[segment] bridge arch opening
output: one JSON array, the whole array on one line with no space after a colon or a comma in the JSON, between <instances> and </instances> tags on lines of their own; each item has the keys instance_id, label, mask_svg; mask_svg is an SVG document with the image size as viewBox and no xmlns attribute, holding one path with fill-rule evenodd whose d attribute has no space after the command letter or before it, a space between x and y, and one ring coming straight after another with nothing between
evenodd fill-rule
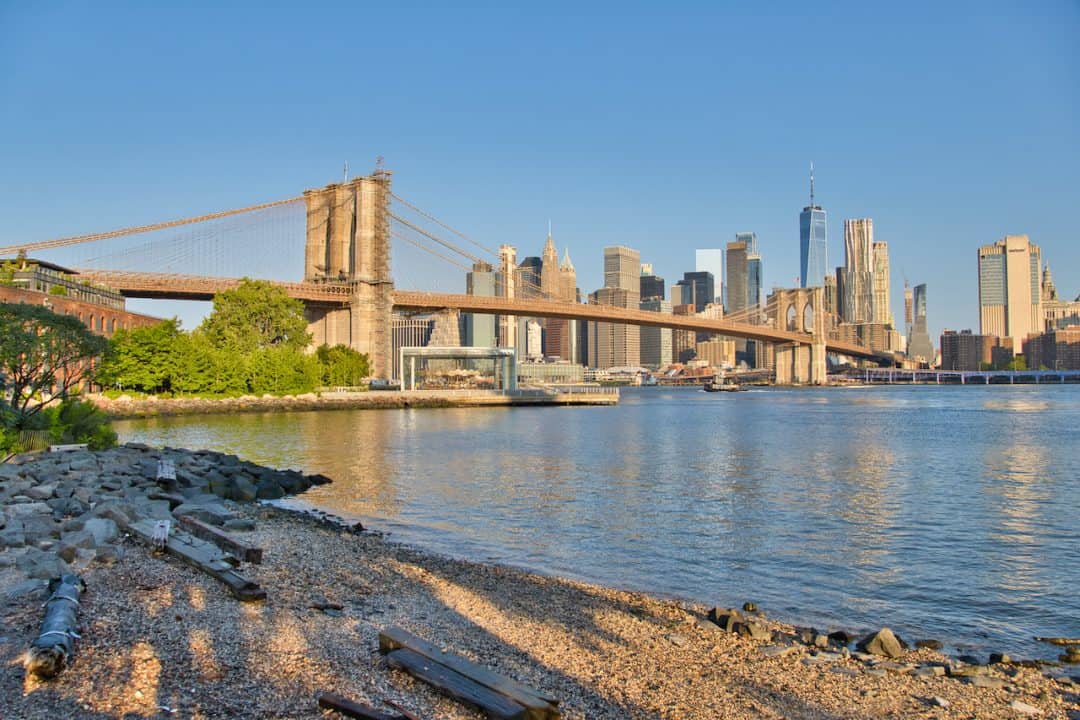
<instances>
[{"instance_id":1,"label":"bridge arch opening","mask_svg":"<svg viewBox=\"0 0 1080 720\"><path fill-rule=\"evenodd\" d=\"M788 305L785 315L785 326L788 331L797 331L797 312L794 303Z\"/></svg>"},{"instance_id":2,"label":"bridge arch opening","mask_svg":"<svg viewBox=\"0 0 1080 720\"><path fill-rule=\"evenodd\" d=\"M814 309L811 303L808 301L804 306L802 316L803 331L809 333L813 333L814 325Z\"/></svg>"}]
</instances>

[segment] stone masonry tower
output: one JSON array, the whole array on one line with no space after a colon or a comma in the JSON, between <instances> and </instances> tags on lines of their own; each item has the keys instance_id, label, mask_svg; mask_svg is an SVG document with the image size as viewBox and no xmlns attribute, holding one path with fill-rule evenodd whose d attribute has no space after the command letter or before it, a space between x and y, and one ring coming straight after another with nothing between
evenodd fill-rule
<instances>
[{"instance_id":1,"label":"stone masonry tower","mask_svg":"<svg viewBox=\"0 0 1080 720\"><path fill-rule=\"evenodd\" d=\"M352 289L345 305L329 306L308 305L306 313L314 346L344 344L368 355L372 376L388 378L391 372L391 343L390 324L393 286L390 270L390 239L389 212L391 172L378 169L374 174L304 192L307 211L304 282L348 285Z\"/></svg>"}]
</instances>

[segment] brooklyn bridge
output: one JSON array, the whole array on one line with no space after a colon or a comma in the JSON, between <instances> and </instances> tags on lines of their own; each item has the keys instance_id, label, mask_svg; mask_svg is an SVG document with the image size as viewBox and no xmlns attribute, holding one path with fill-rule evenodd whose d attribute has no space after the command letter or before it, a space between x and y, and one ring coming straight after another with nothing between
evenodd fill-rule
<instances>
[{"instance_id":1,"label":"brooklyn bridge","mask_svg":"<svg viewBox=\"0 0 1080 720\"><path fill-rule=\"evenodd\" d=\"M825 310L822 288L775 289L765 304L720 318L673 314L564 300L526 283L503 282L494 297L454 292L471 263L488 263L506 277L514 276L515 251L507 245L493 251L394 193L391 172L379 168L371 175L349 179L291 198L187 218L1 247L0 258L19 252L37 256L79 248L96 248L79 256L78 278L110 287L126 297L183 300L210 300L217 293L238 286L241 277L260 277L259 259L295 256L299 266L299 235L304 234L302 279L266 278L303 302L314 344L344 344L369 355L373 376L390 377L393 359L390 327L393 314L449 311L510 317L551 318L669 328L767 342L774 350L777 383L824 383L827 353L891 364L894 356L837 337L834 321ZM402 290L401 276L421 265L430 284L450 287ZM398 269L398 283L391 271L392 256ZM433 270L445 279L431 282Z\"/></svg>"}]
</instances>

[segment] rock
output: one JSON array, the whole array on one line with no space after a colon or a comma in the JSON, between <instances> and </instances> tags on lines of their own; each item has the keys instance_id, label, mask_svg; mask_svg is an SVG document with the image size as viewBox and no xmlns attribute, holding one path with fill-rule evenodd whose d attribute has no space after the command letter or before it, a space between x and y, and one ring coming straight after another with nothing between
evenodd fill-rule
<instances>
[{"instance_id":1,"label":"rock","mask_svg":"<svg viewBox=\"0 0 1080 720\"><path fill-rule=\"evenodd\" d=\"M32 515L22 519L24 542L28 544L36 543L40 540L48 538L59 537L59 526L53 519L51 515Z\"/></svg>"},{"instance_id":2,"label":"rock","mask_svg":"<svg viewBox=\"0 0 1080 720\"><path fill-rule=\"evenodd\" d=\"M279 499L285 496L285 490L273 479L268 480L264 478L259 480L256 490L256 499Z\"/></svg>"},{"instance_id":3,"label":"rock","mask_svg":"<svg viewBox=\"0 0 1080 720\"><path fill-rule=\"evenodd\" d=\"M829 667L830 672L851 677L855 677L862 674L858 669L837 666Z\"/></svg>"},{"instance_id":4,"label":"rock","mask_svg":"<svg viewBox=\"0 0 1080 720\"><path fill-rule=\"evenodd\" d=\"M769 657L783 657L798 652L798 648L793 645L772 645L761 648L763 654Z\"/></svg>"},{"instance_id":5,"label":"rock","mask_svg":"<svg viewBox=\"0 0 1080 720\"><path fill-rule=\"evenodd\" d=\"M938 696L934 696L930 701L930 704L944 709L948 709L950 707L950 703L946 700Z\"/></svg>"},{"instance_id":6,"label":"rock","mask_svg":"<svg viewBox=\"0 0 1080 720\"><path fill-rule=\"evenodd\" d=\"M759 623L750 621L735 623L735 630L740 636L748 637L761 642L769 642L772 638L772 632Z\"/></svg>"},{"instance_id":7,"label":"rock","mask_svg":"<svg viewBox=\"0 0 1080 720\"><path fill-rule=\"evenodd\" d=\"M225 522L223 526L225 530L236 531L251 531L256 529L256 525L254 521L246 518L233 518Z\"/></svg>"},{"instance_id":8,"label":"rock","mask_svg":"<svg viewBox=\"0 0 1080 720\"><path fill-rule=\"evenodd\" d=\"M1034 716L1042 714L1042 710L1018 700L1015 700L1010 703L1009 707L1013 710L1025 716Z\"/></svg>"},{"instance_id":9,"label":"rock","mask_svg":"<svg viewBox=\"0 0 1080 720\"><path fill-rule=\"evenodd\" d=\"M756 603L748 601L743 604L742 610L748 613L756 613L758 609Z\"/></svg>"},{"instance_id":10,"label":"rock","mask_svg":"<svg viewBox=\"0 0 1080 720\"><path fill-rule=\"evenodd\" d=\"M947 668L950 677L970 677L986 675L990 672L988 667L980 665L970 665L966 666L958 666Z\"/></svg>"},{"instance_id":11,"label":"rock","mask_svg":"<svg viewBox=\"0 0 1080 720\"><path fill-rule=\"evenodd\" d=\"M1007 664L1013 662L1010 656L1003 653L991 653L989 656L989 664Z\"/></svg>"},{"instance_id":12,"label":"rock","mask_svg":"<svg viewBox=\"0 0 1080 720\"><path fill-rule=\"evenodd\" d=\"M938 665L921 666L916 670L914 674L919 677L940 677L945 675L946 671L945 667Z\"/></svg>"},{"instance_id":13,"label":"rock","mask_svg":"<svg viewBox=\"0 0 1080 720\"><path fill-rule=\"evenodd\" d=\"M851 638L845 631L835 631L827 635L828 639L835 644L841 646L846 646L850 644Z\"/></svg>"},{"instance_id":14,"label":"rock","mask_svg":"<svg viewBox=\"0 0 1080 720\"><path fill-rule=\"evenodd\" d=\"M911 674L915 669L914 665L898 663L890 661L884 661L879 663L875 666L893 674Z\"/></svg>"},{"instance_id":15,"label":"rock","mask_svg":"<svg viewBox=\"0 0 1080 720\"><path fill-rule=\"evenodd\" d=\"M47 484L43 484L26 489L25 494L33 500L43 501L52 498L55 490L55 485Z\"/></svg>"},{"instance_id":16,"label":"rock","mask_svg":"<svg viewBox=\"0 0 1080 720\"><path fill-rule=\"evenodd\" d=\"M114 546L105 545L96 549L94 560L99 563L109 565L114 564L120 559L120 551Z\"/></svg>"},{"instance_id":17,"label":"rock","mask_svg":"<svg viewBox=\"0 0 1080 720\"><path fill-rule=\"evenodd\" d=\"M327 476L320 474L311 474L304 477L309 487L313 485L320 485L332 483L332 480Z\"/></svg>"},{"instance_id":18,"label":"rock","mask_svg":"<svg viewBox=\"0 0 1080 720\"><path fill-rule=\"evenodd\" d=\"M940 641L933 639L919 639L921 640L916 640L914 644L916 648L922 648L934 650L939 650L943 647Z\"/></svg>"},{"instance_id":19,"label":"rock","mask_svg":"<svg viewBox=\"0 0 1080 720\"><path fill-rule=\"evenodd\" d=\"M257 497L257 488L252 482L242 477L234 477L230 482L229 498L241 502L253 502Z\"/></svg>"},{"instance_id":20,"label":"rock","mask_svg":"<svg viewBox=\"0 0 1080 720\"><path fill-rule=\"evenodd\" d=\"M44 597L46 593L47 587L46 583L39 579L29 579L11 585L0 590L0 594L4 599L7 604L20 599L27 598Z\"/></svg>"},{"instance_id":21,"label":"rock","mask_svg":"<svg viewBox=\"0 0 1080 720\"><path fill-rule=\"evenodd\" d=\"M99 546L114 541L119 535L119 530L116 522L108 518L97 517L87 520L84 526L84 531L89 533L94 537L95 545Z\"/></svg>"},{"instance_id":22,"label":"rock","mask_svg":"<svg viewBox=\"0 0 1080 720\"><path fill-rule=\"evenodd\" d=\"M53 509L53 516L60 518L77 516L89 511L89 505L74 497L54 498L46 502Z\"/></svg>"},{"instance_id":23,"label":"rock","mask_svg":"<svg viewBox=\"0 0 1080 720\"><path fill-rule=\"evenodd\" d=\"M877 632L867 636L859 642L858 648L865 652L891 658L897 658L902 656L904 651L900 641L889 628L883 628Z\"/></svg>"},{"instance_id":24,"label":"rock","mask_svg":"<svg viewBox=\"0 0 1080 720\"><path fill-rule=\"evenodd\" d=\"M46 515L51 514L52 510L46 503L42 502L25 502L7 506L6 513L9 518L20 518L32 515Z\"/></svg>"},{"instance_id":25,"label":"rock","mask_svg":"<svg viewBox=\"0 0 1080 720\"><path fill-rule=\"evenodd\" d=\"M685 636L673 633L665 635L665 638L675 645L679 647L685 646L688 640Z\"/></svg>"},{"instance_id":26,"label":"rock","mask_svg":"<svg viewBox=\"0 0 1080 720\"><path fill-rule=\"evenodd\" d=\"M11 519L3 530L0 530L0 547L9 548L15 548L22 547L26 544L26 540L23 530L23 524L22 520L16 519Z\"/></svg>"},{"instance_id":27,"label":"rock","mask_svg":"<svg viewBox=\"0 0 1080 720\"><path fill-rule=\"evenodd\" d=\"M734 632L736 624L743 619L738 610L732 609L726 609L715 607L708 611L708 619L716 624L722 629L728 632Z\"/></svg>"},{"instance_id":28,"label":"rock","mask_svg":"<svg viewBox=\"0 0 1080 720\"><path fill-rule=\"evenodd\" d=\"M1006 685L1005 681L998 678L991 677L986 675L976 675L972 676L961 677L962 681L972 685L976 687L994 689L1001 689Z\"/></svg>"},{"instance_id":29,"label":"rock","mask_svg":"<svg viewBox=\"0 0 1080 720\"><path fill-rule=\"evenodd\" d=\"M31 548L31 552L27 552L16 561L16 567L24 572L28 577L45 580L59 577L68 570L66 563L59 557L53 553Z\"/></svg>"},{"instance_id":30,"label":"rock","mask_svg":"<svg viewBox=\"0 0 1080 720\"><path fill-rule=\"evenodd\" d=\"M820 633L813 636L812 643L815 647L824 648L828 647L830 644L830 640L828 636Z\"/></svg>"},{"instance_id":31,"label":"rock","mask_svg":"<svg viewBox=\"0 0 1080 720\"><path fill-rule=\"evenodd\" d=\"M220 526L234 517L232 513L220 503L210 504L198 504L190 501L175 508L171 513L176 517L190 516L209 524Z\"/></svg>"}]
</instances>

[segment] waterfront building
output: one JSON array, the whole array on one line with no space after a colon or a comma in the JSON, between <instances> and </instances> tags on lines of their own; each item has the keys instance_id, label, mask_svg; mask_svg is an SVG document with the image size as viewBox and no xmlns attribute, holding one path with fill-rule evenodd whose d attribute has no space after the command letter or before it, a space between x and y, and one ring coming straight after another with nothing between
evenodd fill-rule
<instances>
[{"instance_id":1,"label":"waterfront building","mask_svg":"<svg viewBox=\"0 0 1080 720\"><path fill-rule=\"evenodd\" d=\"M430 316L410 316L395 314L391 320L392 356L395 360L390 364L393 379L400 379L401 347L425 347L429 345L434 326L434 319Z\"/></svg>"},{"instance_id":2,"label":"waterfront building","mask_svg":"<svg viewBox=\"0 0 1080 720\"><path fill-rule=\"evenodd\" d=\"M1031 369L1070 370L1080 370L1080 326L1057 328L1043 333L1031 335L1024 341L1023 350L1027 367Z\"/></svg>"},{"instance_id":3,"label":"waterfront building","mask_svg":"<svg viewBox=\"0 0 1080 720\"><path fill-rule=\"evenodd\" d=\"M1014 355L1011 337L1000 338L992 335L973 334L971 330L955 331L945 330L940 338L941 358L940 370L976 371L988 367L1005 365Z\"/></svg>"},{"instance_id":4,"label":"waterfront building","mask_svg":"<svg viewBox=\"0 0 1080 720\"><path fill-rule=\"evenodd\" d=\"M714 280L714 296L707 299L708 303L722 302L722 289L715 286L715 283L722 283L723 274L724 250L720 248L695 249L695 272L710 272Z\"/></svg>"},{"instance_id":5,"label":"waterfront building","mask_svg":"<svg viewBox=\"0 0 1080 720\"><path fill-rule=\"evenodd\" d=\"M918 284L910 293L912 307L910 313L912 319L909 325L907 347L907 356L932 365L935 358L934 348L928 334L927 317L927 284Z\"/></svg>"},{"instance_id":6,"label":"waterfront building","mask_svg":"<svg viewBox=\"0 0 1080 720\"><path fill-rule=\"evenodd\" d=\"M584 380L584 368L581 364L562 361L560 362L526 362L517 364L518 381L519 385L528 384L581 384Z\"/></svg>"},{"instance_id":7,"label":"waterfront building","mask_svg":"<svg viewBox=\"0 0 1080 720\"><path fill-rule=\"evenodd\" d=\"M672 353L674 362L685 363L693 359L696 355L697 334L691 330L672 329ZM686 303L679 305L672 305L672 314L677 315L695 315L695 308L693 304Z\"/></svg>"},{"instance_id":8,"label":"waterfront building","mask_svg":"<svg viewBox=\"0 0 1080 720\"><path fill-rule=\"evenodd\" d=\"M805 207L800 215L800 287L813 287L822 284L828 274L827 239L827 212L814 202L814 188L813 167L811 164L810 181L810 204Z\"/></svg>"},{"instance_id":9,"label":"waterfront building","mask_svg":"<svg viewBox=\"0 0 1080 720\"><path fill-rule=\"evenodd\" d=\"M33 259L21 255L13 259L0 259L0 284L23 290L44 293L53 297L67 298L68 300L97 305L121 311L125 310L125 301L120 293L100 285L78 280L78 272L49 262Z\"/></svg>"},{"instance_id":10,"label":"waterfront building","mask_svg":"<svg viewBox=\"0 0 1080 720\"><path fill-rule=\"evenodd\" d=\"M650 369L657 369L671 363L673 355L673 341L671 328L666 328L642 326L640 330L640 364ZM672 303L662 298L641 299L639 306L641 310L672 314Z\"/></svg>"},{"instance_id":11,"label":"waterfront building","mask_svg":"<svg viewBox=\"0 0 1080 720\"><path fill-rule=\"evenodd\" d=\"M464 323L464 345L474 347L496 347L496 316L489 314L481 314L467 313L463 315ZM466 274L466 294L473 296L496 297L496 274L491 264L481 261L474 263L471 271Z\"/></svg>"},{"instance_id":12,"label":"waterfront building","mask_svg":"<svg viewBox=\"0 0 1080 720\"><path fill-rule=\"evenodd\" d=\"M697 342L695 346L695 359L706 362L710 366L716 368L730 369L735 367L737 361L736 354L736 343L734 339L718 336Z\"/></svg>"},{"instance_id":13,"label":"waterfront building","mask_svg":"<svg viewBox=\"0 0 1080 720\"><path fill-rule=\"evenodd\" d=\"M873 299L874 270L873 229L873 220L868 218L844 220L845 263L842 270L842 277L838 277L838 288L842 290L841 303L841 317L844 322L856 324L874 322Z\"/></svg>"},{"instance_id":14,"label":"waterfront building","mask_svg":"<svg viewBox=\"0 0 1080 720\"><path fill-rule=\"evenodd\" d=\"M1011 338L1014 352L1019 353L1027 336L1040 331L1045 326L1041 303L1042 291L1040 280L1041 258L1040 248L1030 242L1027 235L1007 235L1002 240L979 248L978 257L980 321L980 332L984 335L994 335Z\"/></svg>"}]
</instances>

